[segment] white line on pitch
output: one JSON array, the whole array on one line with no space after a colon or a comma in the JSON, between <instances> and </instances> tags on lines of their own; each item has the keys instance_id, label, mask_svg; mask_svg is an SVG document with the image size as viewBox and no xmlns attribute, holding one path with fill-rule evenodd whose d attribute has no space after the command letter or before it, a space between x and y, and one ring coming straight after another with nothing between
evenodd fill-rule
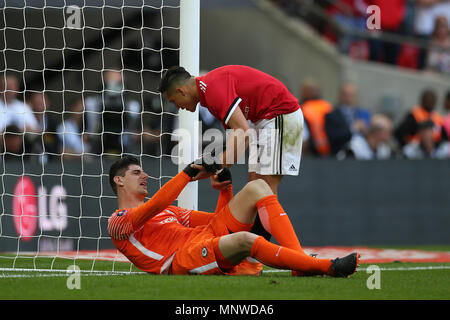
<instances>
[{"instance_id":1,"label":"white line on pitch","mask_svg":"<svg viewBox=\"0 0 450 320\"><path fill-rule=\"evenodd\" d=\"M424 270L437 270L450 269L450 266L447 266L443 265L441 266L433 266L413 267L380 267L381 272L382 271L405 271ZM290 270L270 269L272 270L263 270L263 273L273 273L286 272L290 272ZM357 268L357 271L365 271L368 269L366 268Z\"/></svg>"},{"instance_id":2,"label":"white line on pitch","mask_svg":"<svg viewBox=\"0 0 450 320\"><path fill-rule=\"evenodd\" d=\"M67 273L63 274L61 273L57 273L51 274L53 273L43 274L39 274L41 273L35 274L14 274L0 273L0 278L34 278L55 277L67 277L71 275ZM89 274L84 274L83 277L86 276L113 276L111 275L117 276L121 276L129 274L130 273L124 274L126 273L112 274L101 273L99 274L91 274L87 273Z\"/></svg>"},{"instance_id":3,"label":"white line on pitch","mask_svg":"<svg viewBox=\"0 0 450 320\"><path fill-rule=\"evenodd\" d=\"M0 271L4 271L25 272L37 272L64 273L69 272L65 269L50 269L20 268L0 268ZM105 274L145 274L145 272L133 271L118 271L96 270L80 270L81 273Z\"/></svg>"}]
</instances>

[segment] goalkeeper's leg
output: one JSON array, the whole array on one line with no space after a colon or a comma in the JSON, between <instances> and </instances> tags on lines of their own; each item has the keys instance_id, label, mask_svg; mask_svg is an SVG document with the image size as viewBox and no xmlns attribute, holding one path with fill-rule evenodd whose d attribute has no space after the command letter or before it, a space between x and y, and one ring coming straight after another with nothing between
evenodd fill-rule
<instances>
[{"instance_id":1,"label":"goalkeeper's leg","mask_svg":"<svg viewBox=\"0 0 450 320\"><path fill-rule=\"evenodd\" d=\"M326 259L319 259L303 254L298 251L274 244L255 234L243 231L236 233L223 236L219 239L217 250L220 250L220 254L216 254L216 256L221 256L222 260L218 260L219 266L229 267L231 265L238 265L245 257L250 256L258 260L267 265L281 269L288 269L318 275L325 275L345 277L355 272L358 262L359 255L355 253L343 258L338 258L334 260Z\"/></svg>"},{"instance_id":2,"label":"goalkeeper's leg","mask_svg":"<svg viewBox=\"0 0 450 320\"><path fill-rule=\"evenodd\" d=\"M269 266L281 269L287 269L306 272L316 274L326 274L330 273L331 259L318 259L301 253L295 250L274 244L257 235L250 232L240 232L221 237L218 244L220 250L224 258L230 262L236 264L240 263L245 257L250 256Z\"/></svg>"},{"instance_id":3,"label":"goalkeeper's leg","mask_svg":"<svg viewBox=\"0 0 450 320\"><path fill-rule=\"evenodd\" d=\"M229 206L230 210L237 220L247 224L255 222L259 223L261 231L269 235L273 235L279 244L288 248L299 251L301 253L306 255L300 245L299 241L288 216L278 201L271 188L263 179L258 179L250 182L230 201ZM243 261L236 269L236 274L240 274L259 275L262 270L262 264L249 258ZM253 226L252 232L255 233L255 227ZM259 231L257 234L262 235ZM265 239L269 240L270 236Z\"/></svg>"}]
</instances>

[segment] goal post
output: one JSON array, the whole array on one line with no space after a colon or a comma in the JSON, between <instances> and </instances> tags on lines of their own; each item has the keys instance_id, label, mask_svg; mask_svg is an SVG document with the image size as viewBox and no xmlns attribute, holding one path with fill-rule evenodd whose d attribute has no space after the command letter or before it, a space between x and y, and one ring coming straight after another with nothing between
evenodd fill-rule
<instances>
[{"instance_id":1,"label":"goal post","mask_svg":"<svg viewBox=\"0 0 450 320\"><path fill-rule=\"evenodd\" d=\"M200 24L200 0L180 0L180 66L184 67L191 75L198 76L199 72ZM183 110L179 110L179 128L188 135L189 139L180 139L179 144L179 171L183 170L186 165L198 158L198 151L199 129L198 122L199 118L198 107L194 113ZM185 208L196 210L198 209L198 181L187 185L178 198L178 205ZM183 152L187 153L189 149L189 154L184 154Z\"/></svg>"}]
</instances>

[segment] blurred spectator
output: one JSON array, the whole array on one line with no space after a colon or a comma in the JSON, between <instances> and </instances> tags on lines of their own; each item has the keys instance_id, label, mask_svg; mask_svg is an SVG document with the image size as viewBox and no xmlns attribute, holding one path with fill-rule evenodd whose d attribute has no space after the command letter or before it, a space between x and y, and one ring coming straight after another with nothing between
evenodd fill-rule
<instances>
[{"instance_id":1,"label":"blurred spectator","mask_svg":"<svg viewBox=\"0 0 450 320\"><path fill-rule=\"evenodd\" d=\"M337 157L338 159L349 158L349 157L362 160L387 159L391 157L391 149L389 145L389 142L392 136L392 122L387 116L380 114L375 114L371 119L370 124L367 130L364 134L354 134L349 142L342 150L338 152Z\"/></svg>"},{"instance_id":2,"label":"blurred spectator","mask_svg":"<svg viewBox=\"0 0 450 320\"><path fill-rule=\"evenodd\" d=\"M3 135L2 144L0 144L2 153L4 160L18 159L23 156L24 152L23 136L23 132L15 125L10 125L5 128Z\"/></svg>"},{"instance_id":3,"label":"blurred spectator","mask_svg":"<svg viewBox=\"0 0 450 320\"><path fill-rule=\"evenodd\" d=\"M90 151L89 143L86 140L86 136L84 133L84 126L83 122L84 108L83 100L80 98L70 105L63 114L63 120L61 124L59 124L56 130L59 138L59 148L60 152L65 157L79 156Z\"/></svg>"},{"instance_id":4,"label":"blurred spectator","mask_svg":"<svg viewBox=\"0 0 450 320\"><path fill-rule=\"evenodd\" d=\"M333 110L333 106L327 101L321 98L321 94L319 86L315 79L307 79L302 82L300 89L300 99L302 110L304 117L305 125L309 132L310 141L304 141L304 150L306 155L310 152L314 155L323 156L330 156L330 147L325 129L325 115Z\"/></svg>"},{"instance_id":5,"label":"blurred spectator","mask_svg":"<svg viewBox=\"0 0 450 320\"><path fill-rule=\"evenodd\" d=\"M174 129L175 123L178 119L178 112L175 106L163 99L162 101L159 95L154 95L148 97L144 104L146 106L142 116L143 132L142 137L142 153L144 154L153 156L170 155L172 148L175 144L172 133Z\"/></svg>"},{"instance_id":6,"label":"blurred spectator","mask_svg":"<svg viewBox=\"0 0 450 320\"><path fill-rule=\"evenodd\" d=\"M436 159L444 159L450 157L450 145L448 141L444 141L436 142L434 136L435 124L431 120L429 121L421 122L418 127L418 140L414 140L407 144L403 148L403 152L406 158L411 159L423 159L427 158Z\"/></svg>"},{"instance_id":7,"label":"blurred spectator","mask_svg":"<svg viewBox=\"0 0 450 320\"><path fill-rule=\"evenodd\" d=\"M444 15L447 19L447 21L450 21L450 0L416 0L415 16L414 27L415 36L420 39L427 40L431 37L435 26L435 21L438 16ZM427 51L424 47L420 51L419 66L420 70L425 67Z\"/></svg>"},{"instance_id":8,"label":"blurred spectator","mask_svg":"<svg viewBox=\"0 0 450 320\"><path fill-rule=\"evenodd\" d=\"M22 132L39 132L39 125L30 107L26 104L17 98L20 90L18 77L8 73L0 77L0 132L4 130L7 126L14 125Z\"/></svg>"},{"instance_id":9,"label":"blurred spectator","mask_svg":"<svg viewBox=\"0 0 450 320\"><path fill-rule=\"evenodd\" d=\"M124 81L121 70L109 70L104 73L104 84L102 95L89 97L85 98L86 112L87 131L92 137L96 136L101 139L91 142L97 147L93 148L100 153L120 154L124 152L133 152L138 146L136 142L141 131L140 113L141 109L140 104L136 101L129 98L124 87Z\"/></svg>"},{"instance_id":10,"label":"blurred spectator","mask_svg":"<svg viewBox=\"0 0 450 320\"><path fill-rule=\"evenodd\" d=\"M444 110L446 114L443 119L443 125L445 132L446 130L447 137L450 137L450 90L448 91L447 92L444 101Z\"/></svg>"},{"instance_id":11,"label":"blurred spectator","mask_svg":"<svg viewBox=\"0 0 450 320\"><path fill-rule=\"evenodd\" d=\"M369 111L361 107L357 106L357 86L348 82L341 85L339 96L339 100L333 111L329 113L325 116L325 128L331 150L331 154L335 154L340 151L342 147L349 142L353 135L357 134L361 135L365 135L370 122L371 115Z\"/></svg>"},{"instance_id":12,"label":"blurred spectator","mask_svg":"<svg viewBox=\"0 0 450 320\"><path fill-rule=\"evenodd\" d=\"M430 41L430 45L427 53L426 64L425 68L429 71L433 71L450 75L450 37L449 24L447 18L444 16L439 16L435 21L435 25Z\"/></svg>"},{"instance_id":13,"label":"blurred spectator","mask_svg":"<svg viewBox=\"0 0 450 320\"><path fill-rule=\"evenodd\" d=\"M416 0L415 20L414 27L415 35L419 37L426 38L430 36L433 32L436 18L443 15L450 21L450 0Z\"/></svg>"},{"instance_id":14,"label":"blurred spectator","mask_svg":"<svg viewBox=\"0 0 450 320\"><path fill-rule=\"evenodd\" d=\"M407 5L407 0L391 0L387 1L383 0L366 0L367 5L376 5L380 8L381 30L385 32L394 33L398 34L402 32L402 24L406 15ZM374 37L369 40L370 60L375 61L380 61L391 64L396 65L399 51L399 44Z\"/></svg>"},{"instance_id":15,"label":"blurred spectator","mask_svg":"<svg viewBox=\"0 0 450 320\"><path fill-rule=\"evenodd\" d=\"M418 141L420 137L418 134L420 124L430 120L434 123L433 138L436 144L442 140L448 140L447 134L442 126L442 116L434 110L436 106L437 100L436 92L432 89L426 89L422 94L420 104L412 109L398 125L394 132L394 136L401 147L413 141Z\"/></svg>"},{"instance_id":16,"label":"blurred spectator","mask_svg":"<svg viewBox=\"0 0 450 320\"><path fill-rule=\"evenodd\" d=\"M341 28L347 29L350 31L366 31L366 11L367 5L364 0L342 0L340 1L331 2L328 6L327 13ZM368 55L361 52L356 54L353 53L353 48L358 46L362 48L362 42L360 38L355 36L344 30L345 31L338 35L338 46L341 53L349 54L355 58L368 58ZM334 27L331 31L335 32ZM358 51L364 51L363 49Z\"/></svg>"},{"instance_id":17,"label":"blurred spectator","mask_svg":"<svg viewBox=\"0 0 450 320\"><path fill-rule=\"evenodd\" d=\"M56 134L56 130L58 123L55 116L51 112L50 101L46 92L32 91L26 93L26 102L31 108L39 126L39 134L34 144L31 148L32 152L38 153L43 152L46 160L49 155L52 156L59 152L58 147L58 138Z\"/></svg>"}]
</instances>

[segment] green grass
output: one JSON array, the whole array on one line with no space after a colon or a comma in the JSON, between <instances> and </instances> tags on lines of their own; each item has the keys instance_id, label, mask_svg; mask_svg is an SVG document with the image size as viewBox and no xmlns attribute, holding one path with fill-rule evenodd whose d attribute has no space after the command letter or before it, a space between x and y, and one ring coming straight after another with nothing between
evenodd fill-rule
<instances>
[{"instance_id":1,"label":"green grass","mask_svg":"<svg viewBox=\"0 0 450 320\"><path fill-rule=\"evenodd\" d=\"M446 266L448 269L418 270L391 270L381 271L381 289L369 290L365 284L370 275L365 270L361 270L347 279L316 276L317 277L291 277L289 272L266 272L260 277L238 276L233 277L223 276L167 276L142 274L102 276L82 273L80 282L81 289L69 290L66 285L69 275L64 272L57 274L45 272L36 272L0 271L0 299L62 299L101 300L117 299L122 300L135 299L168 300L261 300L344 299L358 300L395 299L405 300L450 299L450 263L392 263L388 264L377 264L382 268L402 268L432 266ZM17 268L49 268L53 263L53 269L65 270L68 266L74 264L73 260L41 258L12 259L2 256L0 260L0 268ZM76 264L83 270L112 270L112 262L77 260ZM113 268L117 271L130 271L130 264L116 262ZM363 263L360 268L367 268ZM139 271L133 267L131 271Z\"/></svg>"}]
</instances>

